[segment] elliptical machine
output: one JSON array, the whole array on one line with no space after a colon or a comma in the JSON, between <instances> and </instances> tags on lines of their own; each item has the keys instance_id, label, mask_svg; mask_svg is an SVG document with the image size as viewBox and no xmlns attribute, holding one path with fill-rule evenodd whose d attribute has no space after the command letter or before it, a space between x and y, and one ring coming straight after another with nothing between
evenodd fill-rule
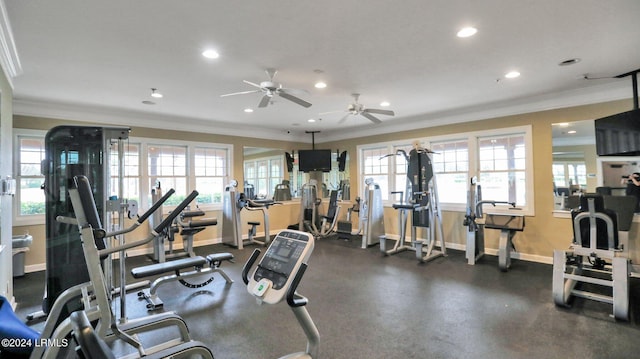
<instances>
[{"instance_id":1,"label":"elliptical machine","mask_svg":"<svg viewBox=\"0 0 640 359\"><path fill-rule=\"evenodd\" d=\"M319 357L319 333L305 306L308 302L307 298L295 292L307 268L307 262L314 248L314 238L310 233L292 230L284 230L278 233L253 272L249 277L249 272L260 254L260 250L256 248L242 270L242 277L249 293L256 297L258 303L276 304L280 302L286 297L287 303L293 311L307 338L307 346L305 351L294 353L281 357L280 359L304 358L309 359Z\"/></svg>"}]
</instances>

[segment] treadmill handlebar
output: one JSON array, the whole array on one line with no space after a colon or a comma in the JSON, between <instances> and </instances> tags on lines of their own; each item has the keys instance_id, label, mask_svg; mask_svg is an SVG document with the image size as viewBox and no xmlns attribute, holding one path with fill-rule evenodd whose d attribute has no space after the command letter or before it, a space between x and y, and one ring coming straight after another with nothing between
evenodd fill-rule
<instances>
[{"instance_id":1,"label":"treadmill handlebar","mask_svg":"<svg viewBox=\"0 0 640 359\"><path fill-rule=\"evenodd\" d=\"M154 227L154 232L159 233L166 227L170 225L173 221L199 194L198 191L195 190L188 195L173 211L155 228Z\"/></svg>"},{"instance_id":2,"label":"treadmill handlebar","mask_svg":"<svg viewBox=\"0 0 640 359\"><path fill-rule=\"evenodd\" d=\"M175 193L175 191L172 187L169 191L162 196L159 200L154 203L152 207L140 216L139 217L137 221L140 225L141 224L159 208L164 204L169 197Z\"/></svg>"}]
</instances>

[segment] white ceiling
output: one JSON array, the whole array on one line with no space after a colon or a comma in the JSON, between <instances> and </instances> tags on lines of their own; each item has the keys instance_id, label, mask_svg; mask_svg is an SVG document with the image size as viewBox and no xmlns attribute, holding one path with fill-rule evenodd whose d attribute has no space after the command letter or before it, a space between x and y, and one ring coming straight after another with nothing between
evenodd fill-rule
<instances>
[{"instance_id":1,"label":"white ceiling","mask_svg":"<svg viewBox=\"0 0 640 359\"><path fill-rule=\"evenodd\" d=\"M640 0L409 0L241 1L109 0L4 0L22 73L13 78L15 113L216 133L311 142L305 131L323 131L315 136L317 142L327 141L485 118L632 97L631 78L614 79L610 77L640 68ZM275 80L285 87L308 90L298 96L313 104L309 109L277 96L273 105L257 109L260 93L221 98L222 94L254 89L242 80L258 83L267 79L266 68L278 69ZM370 108L379 108L380 101L389 101L396 117L377 115L384 123L375 125L362 116L353 116L339 124L344 113L318 114L347 108L354 92L361 93L360 102ZM455 32L468 24L479 29L475 37L460 39ZM211 46L221 54L217 60L206 60L200 53ZM510 70L518 70L523 75L510 81L502 76ZM561 61L579 57L582 61L572 66L558 66ZM327 88L320 90L312 86L318 79L327 82ZM165 98L151 99L151 88L157 88ZM144 105L144 100L155 100L156 105ZM254 113L242 112L247 107L254 107ZM584 76L604 78L585 81Z\"/></svg>"}]
</instances>

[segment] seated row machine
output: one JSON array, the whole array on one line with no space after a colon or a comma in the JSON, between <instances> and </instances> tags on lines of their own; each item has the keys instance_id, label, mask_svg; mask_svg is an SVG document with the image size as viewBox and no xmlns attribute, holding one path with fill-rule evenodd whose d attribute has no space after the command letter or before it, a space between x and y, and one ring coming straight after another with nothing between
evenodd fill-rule
<instances>
[{"instance_id":1,"label":"seated row machine","mask_svg":"<svg viewBox=\"0 0 640 359\"><path fill-rule=\"evenodd\" d=\"M554 250L552 291L555 304L559 306L568 306L572 297L579 297L611 304L615 319L625 321L629 320L629 281L631 266L628 256L628 237L637 200L634 196L602 196L594 194L585 194L580 197L580 207L572 211L574 238L568 250Z\"/></svg>"}]
</instances>

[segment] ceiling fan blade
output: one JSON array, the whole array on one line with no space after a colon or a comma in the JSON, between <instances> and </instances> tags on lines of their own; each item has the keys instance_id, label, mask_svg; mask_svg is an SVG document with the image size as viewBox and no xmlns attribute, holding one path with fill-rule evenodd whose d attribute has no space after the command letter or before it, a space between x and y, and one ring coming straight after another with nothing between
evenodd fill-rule
<instances>
[{"instance_id":1,"label":"ceiling fan blade","mask_svg":"<svg viewBox=\"0 0 640 359\"><path fill-rule=\"evenodd\" d=\"M341 124L345 122L347 118L352 114L349 113L347 114L341 118L338 122L338 124Z\"/></svg>"},{"instance_id":2,"label":"ceiling fan blade","mask_svg":"<svg viewBox=\"0 0 640 359\"><path fill-rule=\"evenodd\" d=\"M271 97L270 96L265 94L262 98L258 106L259 108L263 108L267 106L269 103L271 99Z\"/></svg>"},{"instance_id":3,"label":"ceiling fan blade","mask_svg":"<svg viewBox=\"0 0 640 359\"><path fill-rule=\"evenodd\" d=\"M220 95L220 97L224 97L238 95L253 93L256 93L261 91L259 90L251 90L249 91L245 91L233 93L226 94Z\"/></svg>"},{"instance_id":4,"label":"ceiling fan blade","mask_svg":"<svg viewBox=\"0 0 640 359\"><path fill-rule=\"evenodd\" d=\"M280 89L280 90L276 92L282 97L286 99L296 103L302 106L307 108L311 106L312 104L299 98L287 93L287 92Z\"/></svg>"},{"instance_id":5,"label":"ceiling fan blade","mask_svg":"<svg viewBox=\"0 0 640 359\"><path fill-rule=\"evenodd\" d=\"M305 90L306 89L288 88L284 88L280 87L278 90L278 91L285 92L292 95L297 96L308 95L310 94L309 91Z\"/></svg>"},{"instance_id":6,"label":"ceiling fan blade","mask_svg":"<svg viewBox=\"0 0 640 359\"><path fill-rule=\"evenodd\" d=\"M377 109L366 109L362 111L365 112L377 114L381 114L390 116L394 116L395 115L393 111L389 110Z\"/></svg>"},{"instance_id":7,"label":"ceiling fan blade","mask_svg":"<svg viewBox=\"0 0 640 359\"><path fill-rule=\"evenodd\" d=\"M376 124L380 124L382 121L370 114L366 112L361 112L360 114Z\"/></svg>"},{"instance_id":8,"label":"ceiling fan blade","mask_svg":"<svg viewBox=\"0 0 640 359\"><path fill-rule=\"evenodd\" d=\"M250 85L258 88L263 88L260 85L246 80L243 80L243 82Z\"/></svg>"}]
</instances>

